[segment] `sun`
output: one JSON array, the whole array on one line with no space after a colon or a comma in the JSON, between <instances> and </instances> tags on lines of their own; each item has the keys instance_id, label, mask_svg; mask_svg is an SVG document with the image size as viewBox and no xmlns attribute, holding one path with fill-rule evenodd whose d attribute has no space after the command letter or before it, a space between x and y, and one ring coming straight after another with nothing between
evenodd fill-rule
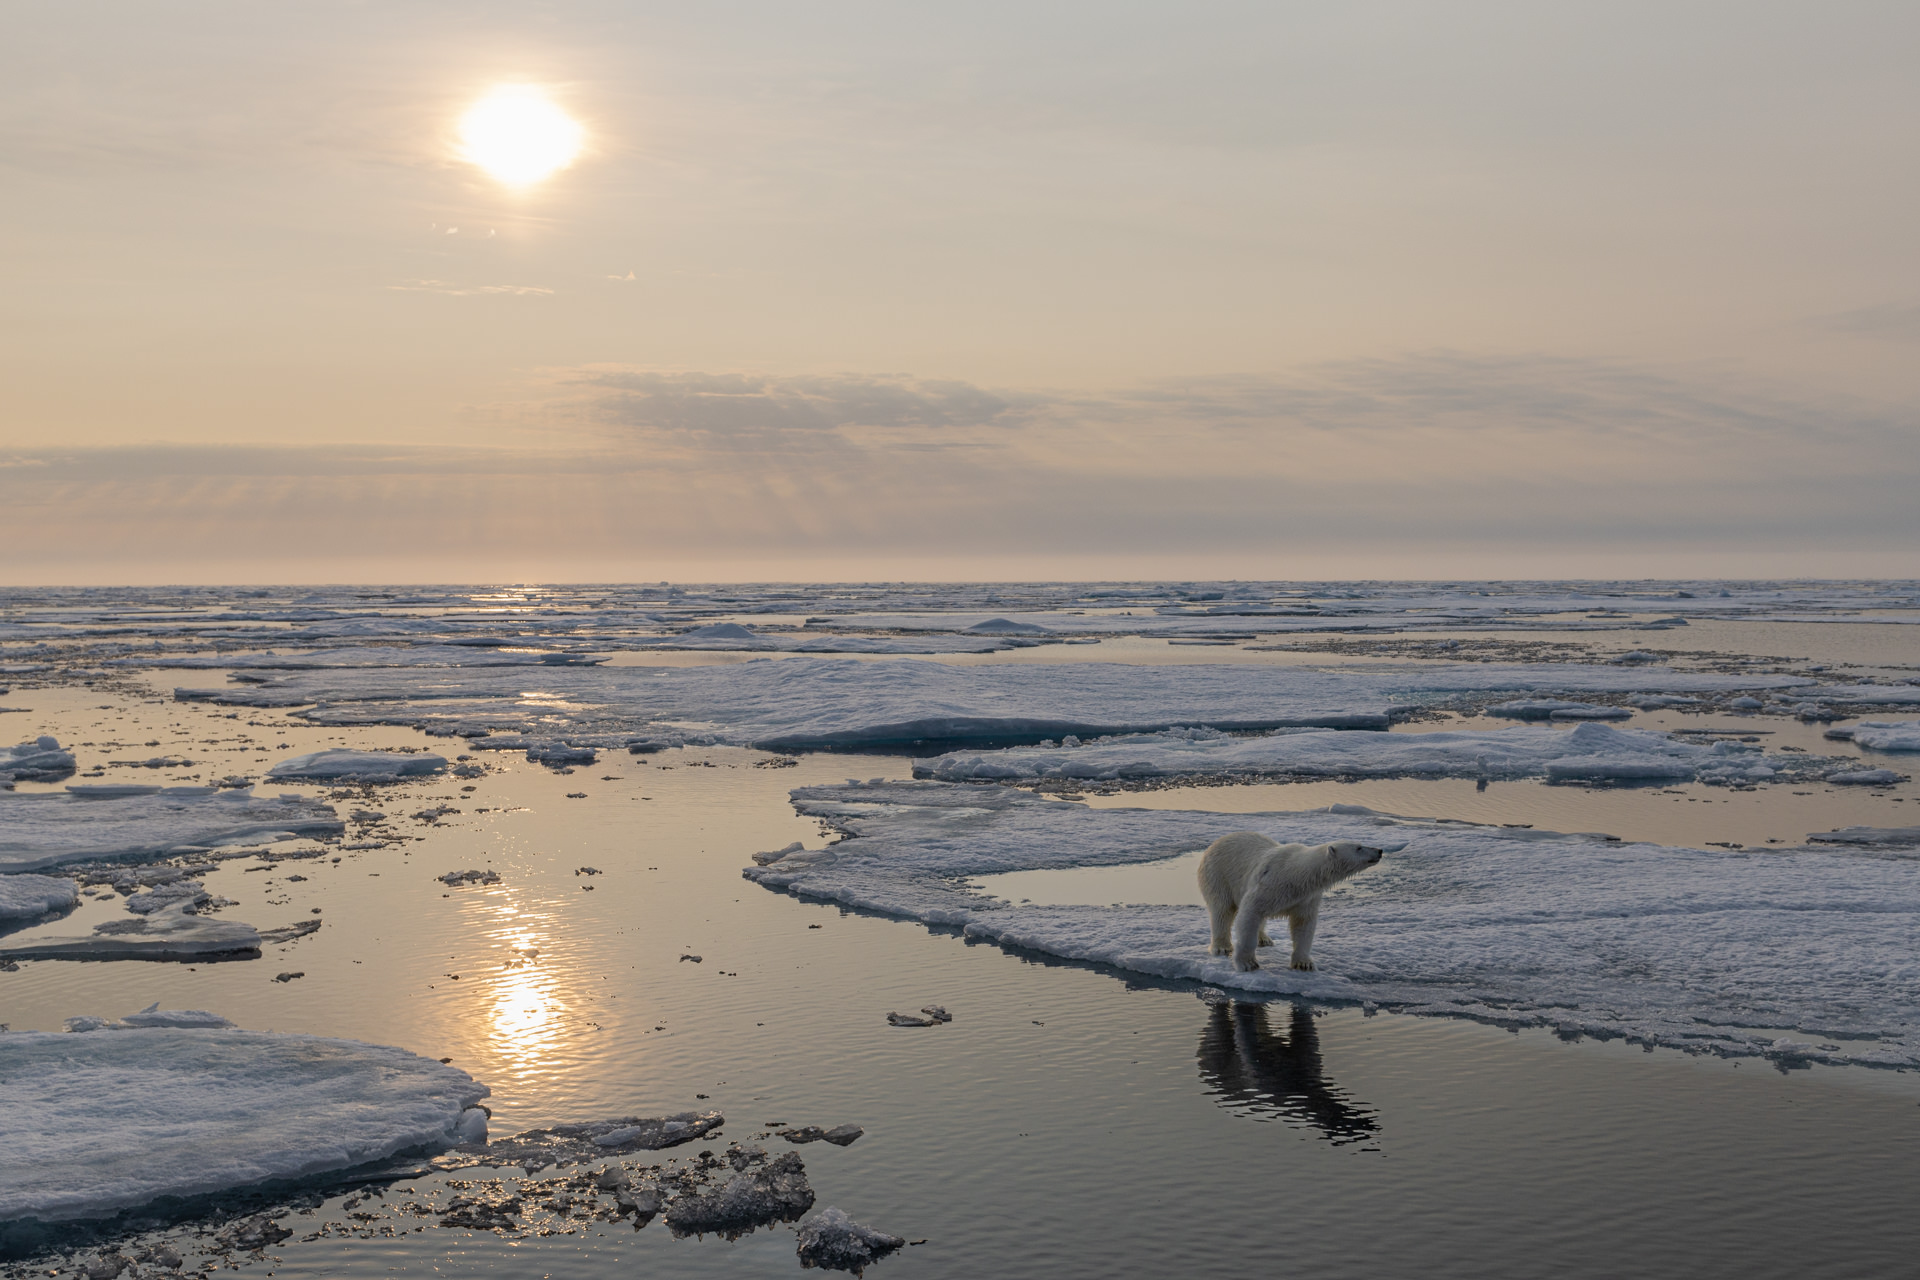
<instances>
[{"instance_id":1,"label":"sun","mask_svg":"<svg viewBox=\"0 0 1920 1280\"><path fill-rule=\"evenodd\" d=\"M543 180L572 163L581 149L585 130L535 86L499 86L467 110L460 123L461 156L500 182L523 187Z\"/></svg>"}]
</instances>

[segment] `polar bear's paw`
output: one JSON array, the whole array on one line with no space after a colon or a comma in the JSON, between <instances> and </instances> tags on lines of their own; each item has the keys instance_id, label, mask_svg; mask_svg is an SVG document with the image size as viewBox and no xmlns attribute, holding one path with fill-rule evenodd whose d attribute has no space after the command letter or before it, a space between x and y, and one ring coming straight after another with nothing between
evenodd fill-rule
<instances>
[{"instance_id":1,"label":"polar bear's paw","mask_svg":"<svg viewBox=\"0 0 1920 1280\"><path fill-rule=\"evenodd\" d=\"M1289 968L1296 970L1313 971L1316 967L1310 958L1295 957L1290 962Z\"/></svg>"},{"instance_id":2,"label":"polar bear's paw","mask_svg":"<svg viewBox=\"0 0 1920 1280\"><path fill-rule=\"evenodd\" d=\"M1233 959L1234 967L1237 971L1246 972L1257 970L1261 967L1255 958L1249 955L1245 956L1235 955Z\"/></svg>"}]
</instances>

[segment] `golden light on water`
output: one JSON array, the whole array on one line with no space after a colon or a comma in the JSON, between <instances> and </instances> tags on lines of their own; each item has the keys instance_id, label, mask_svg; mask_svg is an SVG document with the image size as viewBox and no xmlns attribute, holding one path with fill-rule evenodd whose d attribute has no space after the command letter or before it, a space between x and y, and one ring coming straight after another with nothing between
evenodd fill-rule
<instances>
[{"instance_id":1,"label":"golden light on water","mask_svg":"<svg viewBox=\"0 0 1920 1280\"><path fill-rule=\"evenodd\" d=\"M523 187L543 180L574 162L584 142L584 129L536 87L524 85L499 86L473 105L460 120L461 156L504 184Z\"/></svg>"}]
</instances>

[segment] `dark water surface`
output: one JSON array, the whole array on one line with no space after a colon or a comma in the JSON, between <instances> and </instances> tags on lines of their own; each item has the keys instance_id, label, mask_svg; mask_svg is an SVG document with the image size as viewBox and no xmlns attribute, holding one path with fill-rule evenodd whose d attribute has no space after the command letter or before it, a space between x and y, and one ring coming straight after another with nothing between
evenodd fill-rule
<instances>
[{"instance_id":1,"label":"dark water surface","mask_svg":"<svg viewBox=\"0 0 1920 1280\"><path fill-rule=\"evenodd\" d=\"M807 756L788 768L748 749L695 749L606 757L564 776L497 752L469 793L454 779L379 791L370 800L417 840L308 862L227 861L205 884L239 903L224 914L266 928L323 912L324 929L253 962L209 965L34 963L0 976L0 1022L53 1031L71 1014L121 1015L149 1004L216 1010L242 1025L394 1043L459 1066L493 1087L494 1136L557 1122L716 1107L728 1117L719 1145L768 1133L766 1121L866 1127L852 1147L800 1147L819 1203L919 1243L877 1265L878 1276L1240 1276L1303 1269L1320 1276L1893 1276L1913 1274L1920 1243L1920 1079L1909 1073L1767 1067L1359 1009L1205 1002L1195 989L1036 957L768 892L739 878L750 853L820 836L786 804L791 786L908 773L903 757ZM341 1196L287 1224L304 1235L328 1220L375 1237L285 1241L248 1269L277 1275L728 1276L796 1274L792 1228L765 1229L732 1243L596 1223L522 1240L444 1227L388 1208L423 1193L400 1185L346 1217ZM1595 792L1514 784L1317 784L1191 789L1093 800L1243 810L1348 802L1490 820L1535 821L1678 842L1823 830L1833 816L1880 824L1910 801L1700 788ZM317 729L275 714L57 687L14 691L6 727L81 742L158 740L228 773L238 733L272 749L260 762L330 745L449 748L406 729ZM954 1013L950 1026L894 1028L884 1015L935 1002ZM40 930L72 934L123 910L112 898ZM501 884L448 890L433 877L466 867L498 871ZM401 816L440 802L463 810L430 827ZM81 768L124 751L81 748ZM1774 719L1759 727L1819 736Z\"/></svg>"}]
</instances>

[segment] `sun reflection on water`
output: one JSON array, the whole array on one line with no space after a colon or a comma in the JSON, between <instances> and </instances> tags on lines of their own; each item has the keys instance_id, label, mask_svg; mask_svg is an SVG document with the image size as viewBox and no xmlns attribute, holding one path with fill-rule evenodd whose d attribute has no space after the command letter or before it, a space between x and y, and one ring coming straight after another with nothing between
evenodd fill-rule
<instances>
[{"instance_id":1,"label":"sun reflection on water","mask_svg":"<svg viewBox=\"0 0 1920 1280\"><path fill-rule=\"evenodd\" d=\"M490 931L490 937L506 951L504 966L492 982L487 1011L487 1039L500 1073L518 1080L550 1075L563 1069L558 1060L570 1006L564 994L564 975L540 957L547 944L546 936L511 905L499 907L500 914L514 921L507 927Z\"/></svg>"}]
</instances>

